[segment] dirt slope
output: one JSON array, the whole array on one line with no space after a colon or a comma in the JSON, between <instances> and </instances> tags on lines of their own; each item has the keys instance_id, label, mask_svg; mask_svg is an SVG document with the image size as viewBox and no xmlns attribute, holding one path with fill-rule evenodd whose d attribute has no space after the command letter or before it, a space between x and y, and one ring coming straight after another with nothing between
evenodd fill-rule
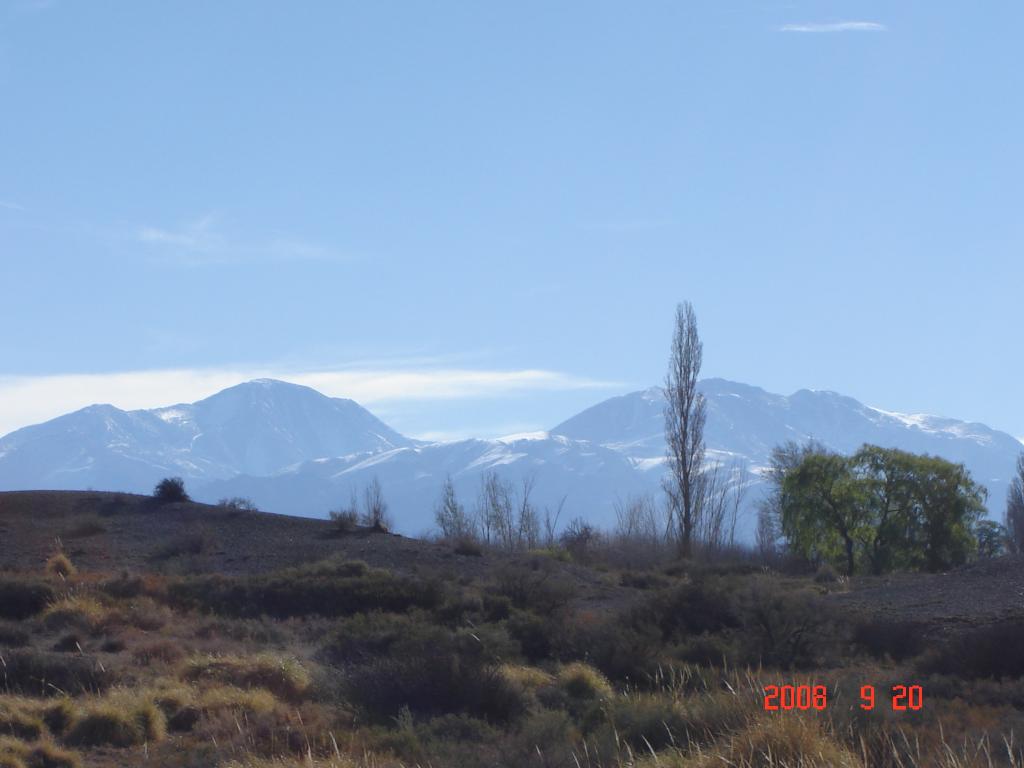
<instances>
[{"instance_id":1,"label":"dirt slope","mask_svg":"<svg viewBox=\"0 0 1024 768\"><path fill-rule=\"evenodd\" d=\"M0 569L38 570L60 544L73 561L85 570L105 572L163 570L179 574L194 573L238 574L264 572L339 556L407 575L448 580L488 578L509 566L529 566L540 558L489 553L483 556L457 555L448 544L364 531L340 535L332 522L260 512L243 512L197 503L158 504L150 497L118 493L66 491L0 492ZM606 581L590 570L542 557L544 567L571 581L580 597L576 602L600 610L610 610L628 603L635 591Z\"/></svg>"}]
</instances>

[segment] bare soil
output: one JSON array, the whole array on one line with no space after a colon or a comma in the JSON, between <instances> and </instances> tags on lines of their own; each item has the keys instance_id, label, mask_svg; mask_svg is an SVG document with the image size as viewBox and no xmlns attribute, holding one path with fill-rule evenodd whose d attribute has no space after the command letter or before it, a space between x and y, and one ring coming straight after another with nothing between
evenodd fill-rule
<instances>
[{"instance_id":1,"label":"bare soil","mask_svg":"<svg viewBox=\"0 0 1024 768\"><path fill-rule=\"evenodd\" d=\"M266 572L307 564L332 557L356 560L406 576L468 582L489 579L506 567L539 567L570 583L576 596L574 606L604 612L626 605L637 593L589 569L543 557L489 552L479 556L457 554L450 544L361 529L343 534L331 521L238 510L192 502L162 504L150 497L117 493L82 491L0 491L0 570L40 570L48 557L61 548L81 570L109 573L163 571L177 575L216 573L228 575Z\"/></svg>"}]
</instances>

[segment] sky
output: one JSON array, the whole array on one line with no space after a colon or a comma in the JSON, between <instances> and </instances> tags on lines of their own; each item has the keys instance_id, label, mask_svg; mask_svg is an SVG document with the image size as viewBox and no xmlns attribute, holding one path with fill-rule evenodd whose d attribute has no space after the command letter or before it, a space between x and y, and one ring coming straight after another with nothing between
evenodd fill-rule
<instances>
[{"instance_id":1,"label":"sky","mask_svg":"<svg viewBox=\"0 0 1024 768\"><path fill-rule=\"evenodd\" d=\"M549 427L606 397L657 384L664 377L676 302L693 302L705 348L703 372L787 394L802 388L839 391L876 407L976 420L1024 437L1019 324L1024 267L1024 60L1024 4L937 1L651 2L197 2L0 0L0 434L97 401L134 408L194 400L246 378L266 375L315 385L329 395L354 397L402 432L421 437L487 436Z\"/></svg>"}]
</instances>

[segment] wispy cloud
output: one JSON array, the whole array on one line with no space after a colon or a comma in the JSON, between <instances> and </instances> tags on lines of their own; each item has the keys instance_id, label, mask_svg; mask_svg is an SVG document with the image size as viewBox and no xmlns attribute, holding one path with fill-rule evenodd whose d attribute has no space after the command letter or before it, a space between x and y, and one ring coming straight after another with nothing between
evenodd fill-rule
<instances>
[{"instance_id":1,"label":"wispy cloud","mask_svg":"<svg viewBox=\"0 0 1024 768\"><path fill-rule=\"evenodd\" d=\"M7 200L0 200L0 208L8 210L17 211L21 212L26 211L25 207L17 203Z\"/></svg>"},{"instance_id":2,"label":"wispy cloud","mask_svg":"<svg viewBox=\"0 0 1024 768\"><path fill-rule=\"evenodd\" d=\"M150 250L156 259L188 265L197 265L254 262L308 261L344 261L348 259L340 253L321 245L278 234L260 237L229 233L217 216L207 214L176 227L142 226L133 231L133 239Z\"/></svg>"},{"instance_id":3,"label":"wispy cloud","mask_svg":"<svg viewBox=\"0 0 1024 768\"><path fill-rule=\"evenodd\" d=\"M325 371L238 368L234 369L182 369L85 374L65 374L38 376L0 376L0 435L96 403L110 403L125 410L154 407L198 400L227 387L255 378L276 378L312 387L329 396L350 398L364 405L503 397L532 393L614 388L622 384L594 380L542 369L499 370L455 368L348 369Z\"/></svg>"},{"instance_id":4,"label":"wispy cloud","mask_svg":"<svg viewBox=\"0 0 1024 768\"><path fill-rule=\"evenodd\" d=\"M802 23L786 24L778 27L778 31L783 32L808 33L868 32L883 32L888 30L887 26L881 23L868 21L843 21L828 23Z\"/></svg>"}]
</instances>

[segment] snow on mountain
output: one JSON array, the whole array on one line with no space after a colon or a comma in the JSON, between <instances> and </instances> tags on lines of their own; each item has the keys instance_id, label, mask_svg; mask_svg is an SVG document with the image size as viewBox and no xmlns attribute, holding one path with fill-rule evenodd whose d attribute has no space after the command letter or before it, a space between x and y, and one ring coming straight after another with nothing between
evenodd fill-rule
<instances>
[{"instance_id":1,"label":"snow on mountain","mask_svg":"<svg viewBox=\"0 0 1024 768\"><path fill-rule=\"evenodd\" d=\"M329 398L307 387L266 379L239 384L196 403L126 412L109 405L95 405L38 425L22 428L0 439L0 489L37 488L65 489L89 487L148 492L159 479L173 473L193 483L248 473L270 475L294 464L321 457L385 450L414 444L351 400Z\"/></svg>"},{"instance_id":2,"label":"snow on mountain","mask_svg":"<svg viewBox=\"0 0 1024 768\"><path fill-rule=\"evenodd\" d=\"M709 451L746 460L754 468L767 466L773 447L790 440L802 443L812 439L840 452L851 452L868 443L938 456L967 465L975 480L988 487L991 509L998 510L1002 505L1020 447L1018 439L980 424L921 414L903 414L869 407L854 399L833 392L801 390L787 397L766 392L759 388L720 379L706 379L698 386L707 399L707 423L705 435ZM663 420L663 395L658 387L603 401L553 428L551 433L592 441L622 452L640 462L651 462L664 455Z\"/></svg>"},{"instance_id":3,"label":"snow on mountain","mask_svg":"<svg viewBox=\"0 0 1024 768\"><path fill-rule=\"evenodd\" d=\"M554 511L564 499L561 524L578 515L605 526L613 523L615 501L643 491L658 494L664 466L663 395L657 387L602 401L546 432L511 435L496 439L424 443L403 437L351 400L328 398L310 388L269 380L257 380L228 389L196 403L130 412L99 404L0 438L0 489L87 488L148 492L161 477L181 474L194 498L207 501L234 495L249 497L266 510L322 517L375 477L379 478L401 533L419 533L432 526L434 505L446 476L451 476L462 503L473 506L484 473L492 470L516 484L534 478L533 502ZM982 425L922 414L905 414L873 408L837 393L802 390L787 397L722 379L708 379L699 384L709 403L706 433L709 458L725 462L742 458L754 471L767 465L773 447L787 441L816 440L837 451L850 452L867 442L962 461L990 492L990 509L1000 511L1021 445L1016 438ZM757 501L757 489L747 499Z\"/></svg>"},{"instance_id":4,"label":"snow on mountain","mask_svg":"<svg viewBox=\"0 0 1024 768\"><path fill-rule=\"evenodd\" d=\"M201 492L211 498L240 495L251 498L265 508L292 514L321 516L347 502L353 490L357 492L375 477L380 481L400 532L421 533L434 526L434 506L445 478L451 476L460 502L472 509L484 474L493 470L520 489L523 481L531 478L534 484L531 499L542 510L545 506L554 514L564 500L560 521L563 525L576 516L609 525L614 518L613 507L614 499L649 489L649 478L636 470L630 458L605 447L559 436L539 437L534 434L494 440L473 439L408 447L369 455L356 455L305 463L271 477L240 476L210 484Z\"/></svg>"}]
</instances>

